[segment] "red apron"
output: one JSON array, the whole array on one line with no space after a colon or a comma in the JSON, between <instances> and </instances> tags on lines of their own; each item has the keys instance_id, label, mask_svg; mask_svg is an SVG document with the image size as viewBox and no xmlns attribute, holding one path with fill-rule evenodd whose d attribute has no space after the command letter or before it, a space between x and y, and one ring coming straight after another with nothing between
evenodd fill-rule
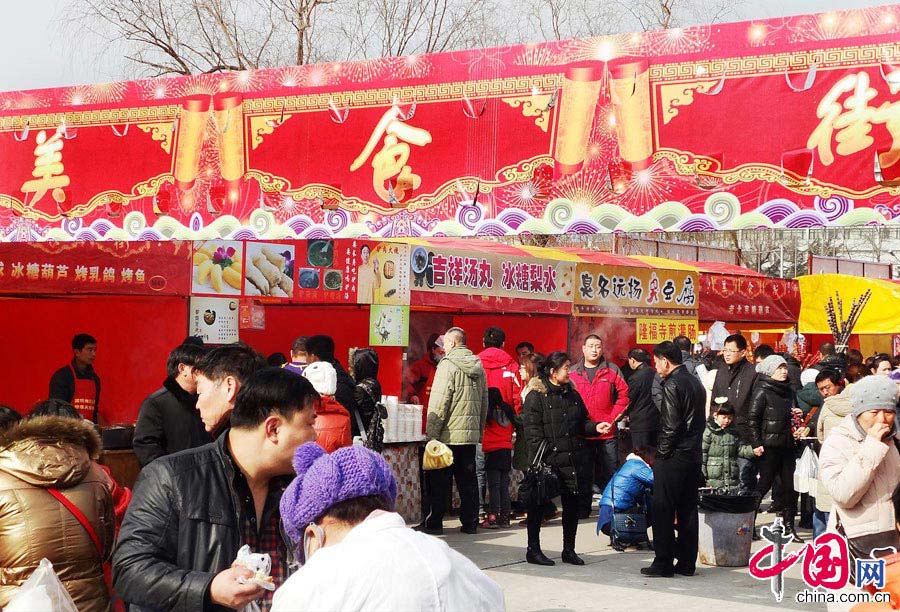
<instances>
[{"instance_id":1,"label":"red apron","mask_svg":"<svg viewBox=\"0 0 900 612\"><path fill-rule=\"evenodd\" d=\"M79 379L73 367L70 365L69 367L73 375L74 381L74 391L72 400L72 404L85 420L96 423L96 397L97 391L96 382L92 379Z\"/></svg>"}]
</instances>

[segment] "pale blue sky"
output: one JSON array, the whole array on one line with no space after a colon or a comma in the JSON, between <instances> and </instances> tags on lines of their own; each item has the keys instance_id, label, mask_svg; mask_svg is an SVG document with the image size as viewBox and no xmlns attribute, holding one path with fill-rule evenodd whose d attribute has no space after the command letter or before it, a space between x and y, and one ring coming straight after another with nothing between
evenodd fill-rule
<instances>
[{"instance_id":1,"label":"pale blue sky","mask_svg":"<svg viewBox=\"0 0 900 612\"><path fill-rule=\"evenodd\" d=\"M103 42L88 37L74 48L61 38L72 34L64 33L60 23L69 0L2 0L3 18L0 22L0 91L17 90L126 79L128 75L114 53L100 54ZM887 4L876 0L748 0L741 12L744 19L763 18Z\"/></svg>"}]
</instances>

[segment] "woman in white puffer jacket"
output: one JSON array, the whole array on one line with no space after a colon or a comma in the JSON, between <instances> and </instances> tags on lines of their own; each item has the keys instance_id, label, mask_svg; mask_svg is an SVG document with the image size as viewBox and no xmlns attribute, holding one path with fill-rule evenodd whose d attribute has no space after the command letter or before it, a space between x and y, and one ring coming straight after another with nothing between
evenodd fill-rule
<instances>
[{"instance_id":1,"label":"woman in white puffer jacket","mask_svg":"<svg viewBox=\"0 0 900 612\"><path fill-rule=\"evenodd\" d=\"M900 478L900 454L894 441L900 438L896 417L898 385L886 377L870 376L853 385L849 390L852 412L830 431L822 447L819 460L819 469L822 482L833 499L832 511L829 518L828 531L835 531L837 519L840 520L847 537L852 538L890 532L896 533L896 519L891 498Z\"/></svg>"}]
</instances>

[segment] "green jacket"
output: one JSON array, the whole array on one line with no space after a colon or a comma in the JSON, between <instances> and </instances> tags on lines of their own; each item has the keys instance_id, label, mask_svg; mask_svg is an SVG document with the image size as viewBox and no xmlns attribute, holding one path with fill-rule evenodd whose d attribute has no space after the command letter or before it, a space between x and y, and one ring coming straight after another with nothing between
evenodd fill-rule
<instances>
[{"instance_id":1,"label":"green jacket","mask_svg":"<svg viewBox=\"0 0 900 612\"><path fill-rule=\"evenodd\" d=\"M448 445L459 445L476 444L481 442L488 410L488 397L485 372L479 358L464 346L456 346L439 363L436 370L428 406L426 433L427 439L436 439Z\"/></svg>"},{"instance_id":2,"label":"green jacket","mask_svg":"<svg viewBox=\"0 0 900 612\"><path fill-rule=\"evenodd\" d=\"M733 422L729 427L724 429L715 422L714 417L710 415L702 440L702 471L708 487L719 489L738 489L740 485L740 474L737 462L738 457L749 459L754 457L753 450L750 444L742 443Z\"/></svg>"}]
</instances>

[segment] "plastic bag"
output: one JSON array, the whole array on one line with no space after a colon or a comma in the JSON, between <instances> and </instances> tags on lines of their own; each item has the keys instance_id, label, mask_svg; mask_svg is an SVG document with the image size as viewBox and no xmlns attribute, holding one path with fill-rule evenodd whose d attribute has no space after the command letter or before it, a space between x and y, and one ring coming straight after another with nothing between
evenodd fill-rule
<instances>
[{"instance_id":1,"label":"plastic bag","mask_svg":"<svg viewBox=\"0 0 900 612\"><path fill-rule=\"evenodd\" d=\"M255 574L251 579L238 578L238 582L242 584L253 583L267 590L271 591L275 591L275 586L270 576L271 570L271 558L269 554L252 553L249 545L243 545L239 550L236 558L235 563L244 567ZM260 612L261 608L257 602L253 601L245 606L241 612Z\"/></svg>"},{"instance_id":2,"label":"plastic bag","mask_svg":"<svg viewBox=\"0 0 900 612\"><path fill-rule=\"evenodd\" d=\"M816 455L810 446L806 446L795 468L794 479L794 487L796 492L803 493L815 493L817 489L818 467L818 460Z\"/></svg>"},{"instance_id":3,"label":"plastic bag","mask_svg":"<svg viewBox=\"0 0 900 612\"><path fill-rule=\"evenodd\" d=\"M36 610L51 612L78 612L76 605L56 575L51 562L44 557L32 574L13 595L4 609L5 612L32 612Z\"/></svg>"}]
</instances>

